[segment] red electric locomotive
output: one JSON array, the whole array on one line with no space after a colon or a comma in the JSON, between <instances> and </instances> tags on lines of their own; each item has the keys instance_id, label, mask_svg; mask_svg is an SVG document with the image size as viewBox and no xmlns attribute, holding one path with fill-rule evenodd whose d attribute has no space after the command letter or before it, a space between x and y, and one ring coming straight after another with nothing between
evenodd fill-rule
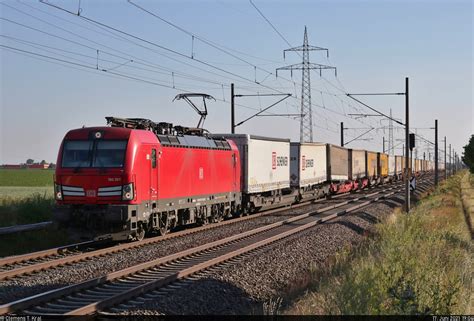
<instances>
[{"instance_id":1,"label":"red electric locomotive","mask_svg":"<svg viewBox=\"0 0 474 321\"><path fill-rule=\"evenodd\" d=\"M239 152L233 141L207 136L203 129L187 128L166 123L157 123L143 119L125 119L106 117L109 127L82 128L69 131L62 142L58 157L55 178L55 195L57 202L55 210L55 219L62 225L72 229L80 229L81 235L88 238L117 240L142 239L146 232L156 231L162 234L179 225L200 224L216 221L239 211L241 202L240 181L240 161Z\"/></svg>"}]
</instances>

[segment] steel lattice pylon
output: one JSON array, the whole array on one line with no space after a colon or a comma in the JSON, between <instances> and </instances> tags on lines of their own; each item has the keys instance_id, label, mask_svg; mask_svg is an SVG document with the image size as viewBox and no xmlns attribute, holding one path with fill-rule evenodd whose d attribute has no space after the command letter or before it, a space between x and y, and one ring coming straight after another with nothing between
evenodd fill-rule
<instances>
[{"instance_id":1,"label":"steel lattice pylon","mask_svg":"<svg viewBox=\"0 0 474 321\"><path fill-rule=\"evenodd\" d=\"M301 106L300 125L300 142L313 142L313 128L312 115L311 92L310 70L317 69L321 72L322 69L337 69L334 67L309 62L309 51L318 50L324 50L328 53L328 49L309 45L308 43L307 30L306 26L305 26L303 46L300 46L284 50L284 58L286 51L302 51L303 63L291 65L275 69L277 74L279 70L290 70L292 76L293 70L302 70Z\"/></svg>"}]
</instances>

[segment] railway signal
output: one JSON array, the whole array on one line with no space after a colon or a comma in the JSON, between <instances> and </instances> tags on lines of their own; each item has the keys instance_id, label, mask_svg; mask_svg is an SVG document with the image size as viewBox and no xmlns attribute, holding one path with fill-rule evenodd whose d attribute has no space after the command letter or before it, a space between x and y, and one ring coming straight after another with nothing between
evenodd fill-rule
<instances>
[{"instance_id":1,"label":"railway signal","mask_svg":"<svg viewBox=\"0 0 474 321\"><path fill-rule=\"evenodd\" d=\"M414 175L410 180L410 191L413 192L416 190L416 178Z\"/></svg>"}]
</instances>

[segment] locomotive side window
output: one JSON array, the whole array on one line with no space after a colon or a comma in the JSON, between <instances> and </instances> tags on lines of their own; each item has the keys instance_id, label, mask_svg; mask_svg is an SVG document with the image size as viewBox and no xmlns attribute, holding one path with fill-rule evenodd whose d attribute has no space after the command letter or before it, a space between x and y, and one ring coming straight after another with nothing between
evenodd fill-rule
<instances>
[{"instance_id":1,"label":"locomotive side window","mask_svg":"<svg viewBox=\"0 0 474 321\"><path fill-rule=\"evenodd\" d=\"M92 148L92 141L66 141L64 144L62 162L62 167L90 167L90 160Z\"/></svg>"},{"instance_id":2,"label":"locomotive side window","mask_svg":"<svg viewBox=\"0 0 474 321\"><path fill-rule=\"evenodd\" d=\"M152 149L152 168L156 168L156 149Z\"/></svg>"},{"instance_id":3,"label":"locomotive side window","mask_svg":"<svg viewBox=\"0 0 474 321\"><path fill-rule=\"evenodd\" d=\"M94 154L93 162L92 167L123 167L125 155L125 151L127 143L127 141L121 141L102 140L96 142L96 146Z\"/></svg>"}]
</instances>

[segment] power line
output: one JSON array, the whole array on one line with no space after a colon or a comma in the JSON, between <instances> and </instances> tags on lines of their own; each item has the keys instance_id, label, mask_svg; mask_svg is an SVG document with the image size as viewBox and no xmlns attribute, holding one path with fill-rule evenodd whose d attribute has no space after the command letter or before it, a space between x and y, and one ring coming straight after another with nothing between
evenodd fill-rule
<instances>
[{"instance_id":1,"label":"power line","mask_svg":"<svg viewBox=\"0 0 474 321\"><path fill-rule=\"evenodd\" d=\"M221 86L228 86L225 84L219 83L214 81L210 81L202 78L191 75L182 74L178 72L162 72L146 68L135 66L125 66L123 65L130 62L135 63L135 61L131 60L125 59L125 61L120 62L102 58L100 58L100 62L107 62L112 63L118 65L112 68L117 69L115 68L122 67L135 69L169 76L192 80L200 82L204 82ZM50 46L38 43L25 40L10 36L0 34L0 36L11 40L31 46L44 51L59 55L55 52L40 48L38 46L51 49L58 51L80 56L94 60L99 59L95 56L92 56L79 53ZM61 55L70 59L78 60L74 58ZM111 68L101 68L104 69L111 70ZM95 68L98 69L98 64ZM84 61L81 62L85 63Z\"/></svg>"},{"instance_id":2,"label":"power line","mask_svg":"<svg viewBox=\"0 0 474 321\"><path fill-rule=\"evenodd\" d=\"M256 83L261 86L268 89L275 91L279 93L284 93L265 85L254 81L246 77L239 75L235 73L213 65L206 62L197 58L193 58L187 55L167 47L145 39L114 27L110 26L106 24L87 17L82 15L78 15L75 13L63 8L53 4L40 0L40 2L47 5L66 12L73 15L77 16L83 19L104 27L132 38L138 40L156 47L184 58L190 59L206 66L234 76L249 82Z\"/></svg>"},{"instance_id":3,"label":"power line","mask_svg":"<svg viewBox=\"0 0 474 321\"><path fill-rule=\"evenodd\" d=\"M59 37L64 40L72 42L78 45L84 45L77 42L73 41L72 41L63 37L58 36L56 35L50 34L48 35ZM97 49L86 45L85 46L92 50L96 50ZM129 41L131 40L121 37L119 37L125 40ZM126 59L123 57L121 57L117 55L114 56L116 56L121 58L122 59ZM229 85L221 84L219 85L223 86L227 86ZM84 38L88 41L92 41L90 39ZM109 52L106 54L115 55L111 53ZM101 26L100 25L96 25L96 26L101 28ZM112 33L111 32L105 29L103 30L105 30L110 33ZM75 36L79 36L77 34L73 33ZM184 63L185 62L179 61L180 63ZM150 48L146 47L146 48L151 50ZM54 25L52 26L59 27L55 25ZM193 66L191 67L198 68L194 66ZM206 70L205 70L203 71L210 72ZM92 29L86 28L87 29L91 30ZM115 49L111 49L114 50L115 52ZM137 63L136 61L133 62ZM158 69L162 69L162 66L161 68ZM61 29L64 30L64 28ZM157 65L153 66L156 67L156 66ZM325 119L328 120L328 118ZM99 44L102 45L104 44ZM100 51L103 52L105 51ZM328 108L323 108L326 109ZM64 18L63 20L65 20ZM78 25L77 23L76 25ZM117 39L116 37L115 39ZM97 43L96 41L95 43ZM162 54L161 52L160 54ZM195 77L194 75L193 77Z\"/></svg>"},{"instance_id":4,"label":"power line","mask_svg":"<svg viewBox=\"0 0 474 321\"><path fill-rule=\"evenodd\" d=\"M154 13L135 3L134 4L131 0L127 0L130 4L145 12L162 21L171 26L192 37L195 39L199 40L206 44L227 54L249 65L264 71L268 73L267 77L264 80L270 75L274 74L262 68L258 67L254 64L232 54L225 50L221 49L222 45L218 45L185 29L181 27L176 24L169 21L155 13ZM263 14L254 4L250 1L253 6L257 9L262 16L283 39L289 44L289 43L279 32ZM287 79L283 77L286 81L292 81ZM259 82L262 83L263 81Z\"/></svg>"},{"instance_id":5,"label":"power line","mask_svg":"<svg viewBox=\"0 0 474 321\"><path fill-rule=\"evenodd\" d=\"M151 44L157 46L161 48L162 46L133 35L102 23L88 18L83 16L78 16L81 17L81 18L107 28L126 35ZM76 15L76 14L60 7L41 1L41 2L59 9L71 14ZM215 68L231 74L241 78L245 80L250 81L249 79L224 70L218 67ZM176 52L173 50L166 48L165 49L189 59L191 59L191 58L181 53ZM282 92L267 86L263 85L260 83L256 83L263 87L271 89L278 92ZM206 63L197 59L192 59L205 64L207 64ZM211 67L215 67L215 66L210 65Z\"/></svg>"},{"instance_id":6,"label":"power line","mask_svg":"<svg viewBox=\"0 0 474 321\"><path fill-rule=\"evenodd\" d=\"M66 29L25 12L19 9L4 3L0 3L1 4L25 15L68 33L75 36L95 44L123 54L128 55L128 53L110 47L96 41L90 39ZM112 37L115 39L121 38L123 42L124 40L130 42L136 45L141 47L152 51L156 53L164 56L172 60L177 62L208 73L223 77L223 76L214 72L209 71L187 63L174 58L145 46L139 44L119 35L115 36ZM62 40L67 41L86 48L96 51L97 49L87 45L56 35L38 29L27 25L4 18L0 18L8 22L22 26L29 29L37 31ZM152 67L160 69L167 69L153 63L137 57L132 56L137 64L139 60L140 61L144 61ZM100 52L124 59L128 59L103 50ZM114 34L110 31L104 28L89 21L85 20L90 23L99 28L103 29L109 33ZM174 71L176 74L181 72ZM229 87L229 85L225 85L223 86ZM85 28L89 30L91 28ZM171 69L170 72L174 72ZM61 19L67 21L67 20L60 18Z\"/></svg>"},{"instance_id":7,"label":"power line","mask_svg":"<svg viewBox=\"0 0 474 321\"><path fill-rule=\"evenodd\" d=\"M0 3L1 4L33 18L44 23L80 38L95 44L112 50L118 52L122 54L128 55L128 53L118 50L82 36L78 34L51 23L27 13L17 8L8 5L3 3ZM25 28L39 32L74 44L80 46L93 50L94 52L98 49L76 41L44 31L34 27L28 26L24 24L17 22L11 20L6 18L0 17L0 19L4 20L10 23L19 25ZM156 68L182 74L184 74L178 71L169 70L169 68L165 68L155 64L134 56L129 56L135 59L135 63L139 63L144 60L149 67ZM215 75L222 76L220 75L206 70L178 60L163 54L159 53L170 59L175 61L192 67ZM101 53L103 53L123 59L130 59L100 49ZM144 48L152 50L151 48L145 47ZM124 37L123 39L130 41Z\"/></svg>"},{"instance_id":8,"label":"power line","mask_svg":"<svg viewBox=\"0 0 474 321\"><path fill-rule=\"evenodd\" d=\"M277 29L270 21L262 12L252 1L253 0L249 0L250 3L257 11L263 18L273 29L280 37L280 38L284 40L289 47L293 47L288 41Z\"/></svg>"}]
</instances>

